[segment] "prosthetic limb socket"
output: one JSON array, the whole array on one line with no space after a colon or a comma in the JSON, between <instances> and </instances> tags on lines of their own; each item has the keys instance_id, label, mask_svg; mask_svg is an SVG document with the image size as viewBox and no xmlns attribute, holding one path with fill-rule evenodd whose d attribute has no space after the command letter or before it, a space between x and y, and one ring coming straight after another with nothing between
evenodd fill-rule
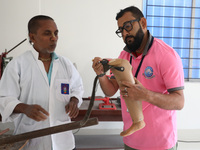
<instances>
[{"instance_id":1,"label":"prosthetic limb socket","mask_svg":"<svg viewBox=\"0 0 200 150\"><path fill-rule=\"evenodd\" d=\"M136 101L132 100L127 96L128 97L124 97L125 102L129 112L132 119L133 123L130 128L120 133L121 136L126 136L130 135L136 131L137 131L145 127L144 116L143 117L142 106L142 102L140 101ZM119 87L123 86L121 84L121 81L127 81L132 83L135 84L135 83L132 72L132 67L128 61L123 59L111 59L108 64L113 67L111 69L111 70L113 74L114 74L116 79L119 86ZM124 67L124 71L120 71L117 69L114 68L116 67Z\"/></svg>"}]
</instances>

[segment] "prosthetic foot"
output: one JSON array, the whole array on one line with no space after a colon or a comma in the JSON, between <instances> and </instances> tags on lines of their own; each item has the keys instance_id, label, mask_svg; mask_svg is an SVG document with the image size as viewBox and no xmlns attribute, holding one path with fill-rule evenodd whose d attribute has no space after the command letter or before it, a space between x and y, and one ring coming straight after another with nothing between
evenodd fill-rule
<instances>
[{"instance_id":1,"label":"prosthetic foot","mask_svg":"<svg viewBox=\"0 0 200 150\"><path fill-rule=\"evenodd\" d=\"M122 134L119 135L123 136L127 136L145 127L145 124L142 109L142 102L140 101L135 101L131 100L128 96L126 97L124 97L125 102L129 112L132 119L133 123L130 128L120 133ZM121 82L119 81L128 81L134 84L135 84L135 82L132 73L132 67L128 61L123 59L113 59L109 61L109 65L114 67L111 68L113 74L114 74L119 86L120 88L121 86ZM124 70L122 71L117 70L119 69L114 69L117 67L124 67Z\"/></svg>"}]
</instances>

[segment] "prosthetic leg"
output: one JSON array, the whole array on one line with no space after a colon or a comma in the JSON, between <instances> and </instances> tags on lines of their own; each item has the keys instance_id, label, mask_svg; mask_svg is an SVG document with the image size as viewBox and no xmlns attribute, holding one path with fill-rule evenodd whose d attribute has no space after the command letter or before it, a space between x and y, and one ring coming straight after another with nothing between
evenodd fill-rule
<instances>
[{"instance_id":1,"label":"prosthetic leg","mask_svg":"<svg viewBox=\"0 0 200 150\"><path fill-rule=\"evenodd\" d=\"M120 133L122 134L119 135L123 136L127 136L145 127L145 124L142 109L142 102L140 101L133 101L129 99L131 98L125 97L124 99L129 112L132 119L133 123L130 128ZM120 88L121 86L121 82L119 81L128 81L134 84L135 82L132 73L132 67L128 61L123 59L111 59L108 64L111 66L112 66L111 69L112 73L114 74L119 86ZM119 71L119 66L120 67L123 67L124 69L123 71ZM116 69L117 67L118 69Z\"/></svg>"}]
</instances>

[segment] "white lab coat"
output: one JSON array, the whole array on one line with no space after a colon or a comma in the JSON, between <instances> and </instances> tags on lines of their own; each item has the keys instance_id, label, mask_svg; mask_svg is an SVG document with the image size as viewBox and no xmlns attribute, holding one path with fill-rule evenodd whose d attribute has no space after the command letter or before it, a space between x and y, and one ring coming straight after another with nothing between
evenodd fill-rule
<instances>
[{"instance_id":1,"label":"white lab coat","mask_svg":"<svg viewBox=\"0 0 200 150\"><path fill-rule=\"evenodd\" d=\"M18 134L31 131L49 127L56 126L62 124L70 123L71 121L70 117L65 113L65 105L69 103L70 97L75 96L79 101L78 107L82 104L83 87L82 80L78 72L73 65L68 59L61 56L53 61L53 66L51 78L51 84L49 85L47 74L44 67L43 63L38 59L38 53L33 49L32 51L28 51L16 58L11 61L7 66L3 74L2 78L0 82L0 112L2 116L2 123L13 121L15 126L14 134ZM72 150L75 146L74 137L71 130L66 132L63 132L30 140L30 141L25 148L25 150ZM13 114L12 112L18 103L36 104L41 105L44 109L48 111L50 115L47 120L38 122L33 120L29 118L24 114ZM69 84L69 95L61 93L61 83Z\"/></svg>"}]
</instances>

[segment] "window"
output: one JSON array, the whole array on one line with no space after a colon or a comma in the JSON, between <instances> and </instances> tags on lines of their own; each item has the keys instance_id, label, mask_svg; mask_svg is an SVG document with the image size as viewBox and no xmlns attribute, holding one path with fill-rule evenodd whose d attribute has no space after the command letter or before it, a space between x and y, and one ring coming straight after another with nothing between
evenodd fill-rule
<instances>
[{"instance_id":1,"label":"window","mask_svg":"<svg viewBox=\"0 0 200 150\"><path fill-rule=\"evenodd\" d=\"M153 36L162 40L175 49L181 58L182 60L185 80L189 81L196 80L200 81L200 14L200 0L143 0L143 11L144 15L147 20L147 28Z\"/></svg>"}]
</instances>

